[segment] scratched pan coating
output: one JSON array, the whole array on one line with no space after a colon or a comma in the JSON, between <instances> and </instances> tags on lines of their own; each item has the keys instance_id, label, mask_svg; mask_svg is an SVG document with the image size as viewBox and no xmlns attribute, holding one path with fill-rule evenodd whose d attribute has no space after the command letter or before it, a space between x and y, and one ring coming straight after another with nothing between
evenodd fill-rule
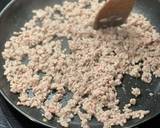
<instances>
[{"instance_id":1,"label":"scratched pan coating","mask_svg":"<svg viewBox=\"0 0 160 128\"><path fill-rule=\"evenodd\" d=\"M142 95L138 100L138 104L132 108L135 110L141 109L150 110L151 112L144 119L140 120L137 119L133 120L129 120L128 123L122 128L130 128L138 125L156 116L160 113L160 78L154 78L153 76L153 80L148 87L144 82L140 80L126 75L123 80L123 82L122 86L117 88L118 93L118 97L120 100L120 106L122 106L131 98L131 94L130 93L131 87L139 87L142 91ZM8 5L1 13L0 16L0 50L1 52L4 48L5 41L9 39L9 38L13 32L14 31L19 31L21 26L22 27L25 22L29 20L32 16L32 10L34 9L43 8L47 5L61 4L64 0L12 0ZM1 54L0 55L0 91L1 93L8 102L24 116L25 116L34 122L51 128L57 128L61 126L57 123L56 119L53 119L47 122L42 122L43 118L41 114L40 110L32 108L33 109L16 105L17 99L17 95L10 92L9 89L9 83L6 79L4 75L3 76L4 71L3 67L4 61ZM151 22L156 28L159 32L160 30L160 2L157 1L159 0L138 0L134 9L134 11L144 14ZM70 128L80 128L80 121L78 117L74 117L74 118L70 123ZM98 122L94 117L89 123L89 125L93 128L102 128L103 126L102 124ZM149 93L154 93L153 97L149 96ZM116 126L115 128L120 128L120 126Z\"/></svg>"}]
</instances>

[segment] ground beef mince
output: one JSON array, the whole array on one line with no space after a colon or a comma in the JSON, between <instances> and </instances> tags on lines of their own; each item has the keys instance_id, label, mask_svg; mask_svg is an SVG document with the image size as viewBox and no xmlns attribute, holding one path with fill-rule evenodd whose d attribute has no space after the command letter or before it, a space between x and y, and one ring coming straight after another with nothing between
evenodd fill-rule
<instances>
[{"instance_id":1,"label":"ground beef mince","mask_svg":"<svg viewBox=\"0 0 160 128\"><path fill-rule=\"evenodd\" d=\"M150 112L147 110L140 110L134 111L129 107L136 104L136 99L129 100L127 105L124 106L123 110L120 110L117 95L116 87L121 84L124 74L128 74L132 76L141 78L145 82L150 83L152 79L151 72L158 78L160 75L160 36L151 24L143 15L132 13L128 19L128 21L120 27L95 30L93 28L94 19L98 10L103 6L104 1L100 2L97 0L80 0L77 2L65 2L61 5L56 5L33 11L34 15L24 26L19 32L14 32L10 39L6 42L4 51L2 53L5 60L5 70L4 74L10 83L10 88L11 92L19 94L19 100L17 104L32 107L42 108L44 112L43 116L50 121L55 115L62 126L67 127L72 118L77 114L81 120L81 126L84 128L89 128L88 121L94 116L99 121L103 123L105 128L109 128L112 126L119 125L123 126L127 121L129 119L142 118ZM140 90L133 88L132 92L137 98L140 94Z\"/></svg>"}]
</instances>

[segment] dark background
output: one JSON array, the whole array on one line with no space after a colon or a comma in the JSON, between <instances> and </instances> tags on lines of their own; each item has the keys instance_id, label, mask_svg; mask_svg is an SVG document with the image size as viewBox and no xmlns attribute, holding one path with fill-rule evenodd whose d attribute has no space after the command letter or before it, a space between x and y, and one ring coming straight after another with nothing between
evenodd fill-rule
<instances>
[{"instance_id":1,"label":"dark background","mask_svg":"<svg viewBox=\"0 0 160 128\"><path fill-rule=\"evenodd\" d=\"M4 9L3 8L10 0L0 0L0 10Z\"/></svg>"}]
</instances>

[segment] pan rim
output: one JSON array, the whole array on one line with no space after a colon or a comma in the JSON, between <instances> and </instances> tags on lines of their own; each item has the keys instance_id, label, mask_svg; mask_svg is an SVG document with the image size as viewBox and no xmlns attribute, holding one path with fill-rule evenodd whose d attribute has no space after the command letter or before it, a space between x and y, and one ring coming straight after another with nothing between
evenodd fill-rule
<instances>
[{"instance_id":1,"label":"pan rim","mask_svg":"<svg viewBox=\"0 0 160 128\"><path fill-rule=\"evenodd\" d=\"M4 13L8 10L13 3L17 1L15 0L11 0L2 10L1 12L0 10L0 19L2 17Z\"/></svg>"},{"instance_id":2,"label":"pan rim","mask_svg":"<svg viewBox=\"0 0 160 128\"><path fill-rule=\"evenodd\" d=\"M57 128L55 127L50 125L44 122L40 121L35 118L34 118L31 116L27 114L23 111L16 105L12 103L12 102L8 97L3 90L3 86L2 89L0 86L0 93L7 102L17 111L23 116L30 120L31 121L35 123L39 124L43 126L45 126L49 128ZM136 123L131 125L132 126L126 126L122 128L132 128L139 125L144 123L152 119L160 114L160 112L157 113L153 115L148 117L147 116L145 120L141 120ZM5 16L5 14L7 11L8 10L12 7L15 2L17 2L17 0L11 0L2 10L1 12L0 10L0 20L4 14Z\"/></svg>"}]
</instances>

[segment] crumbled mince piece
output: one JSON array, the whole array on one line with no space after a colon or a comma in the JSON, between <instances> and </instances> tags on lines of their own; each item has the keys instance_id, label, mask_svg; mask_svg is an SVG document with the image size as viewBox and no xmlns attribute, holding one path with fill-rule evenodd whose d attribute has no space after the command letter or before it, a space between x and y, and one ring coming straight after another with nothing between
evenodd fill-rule
<instances>
[{"instance_id":1,"label":"crumbled mince piece","mask_svg":"<svg viewBox=\"0 0 160 128\"><path fill-rule=\"evenodd\" d=\"M19 32L15 32L5 44L5 48L2 54L5 61L4 67L5 71L4 74L10 83L10 91L16 94L19 94L17 105L21 105L31 107L36 107L43 110L43 116L48 120L56 117L58 121L62 126L67 127L72 118L77 114L80 118L82 128L88 128L88 123L93 116L100 122L104 124L104 128L111 127L117 125L125 125L129 119L141 119L150 112L147 110L139 110L133 111L130 105L135 103L135 99L131 99L130 104L124 105L122 110L120 109L119 104L120 102L117 96L116 87L120 85L125 74L140 78L145 82L150 83L152 79L151 73L157 77L160 77L160 35L146 18L142 15L134 13L131 14L126 23L118 27L96 30L93 29L94 19L98 11L104 4L106 0L79 0L76 2L69 2L65 1L62 5L55 5L51 7L48 6L43 9L35 10L33 11L34 15L20 30ZM140 89L136 88L132 88L132 94L138 97L141 93ZM27 92L28 89L32 90L32 96L29 96ZM67 96L69 91L71 95Z\"/></svg>"},{"instance_id":2,"label":"crumbled mince piece","mask_svg":"<svg viewBox=\"0 0 160 128\"><path fill-rule=\"evenodd\" d=\"M137 99L134 98L130 99L130 103L131 105L135 105L136 104L136 100Z\"/></svg>"},{"instance_id":3,"label":"crumbled mince piece","mask_svg":"<svg viewBox=\"0 0 160 128\"><path fill-rule=\"evenodd\" d=\"M47 122L47 119L45 118L43 118L43 122Z\"/></svg>"},{"instance_id":4,"label":"crumbled mince piece","mask_svg":"<svg viewBox=\"0 0 160 128\"><path fill-rule=\"evenodd\" d=\"M153 93L149 93L149 97L150 95L151 97L155 95Z\"/></svg>"},{"instance_id":5,"label":"crumbled mince piece","mask_svg":"<svg viewBox=\"0 0 160 128\"><path fill-rule=\"evenodd\" d=\"M139 88L132 88L132 89L131 93L136 97L140 96L141 94L141 92Z\"/></svg>"}]
</instances>

